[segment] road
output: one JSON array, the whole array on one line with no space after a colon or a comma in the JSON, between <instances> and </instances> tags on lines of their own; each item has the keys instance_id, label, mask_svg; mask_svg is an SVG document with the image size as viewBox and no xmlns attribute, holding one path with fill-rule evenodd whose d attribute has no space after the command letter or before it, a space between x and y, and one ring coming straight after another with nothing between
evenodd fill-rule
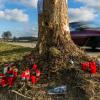
<instances>
[{"instance_id":1,"label":"road","mask_svg":"<svg viewBox=\"0 0 100 100\"><path fill-rule=\"evenodd\" d=\"M94 56L98 57L96 56L100 57L100 48L95 49L97 50L92 50L91 48L87 47L82 47L88 55L90 55L96 57Z\"/></svg>"},{"instance_id":2,"label":"road","mask_svg":"<svg viewBox=\"0 0 100 100\"><path fill-rule=\"evenodd\" d=\"M17 42L9 42L8 44L18 45L26 47L34 48L36 46L36 42L27 43ZM100 58L100 48L94 51L93 51L89 48L84 47L83 49L85 49L86 53L89 55L95 56L99 56Z\"/></svg>"},{"instance_id":3,"label":"road","mask_svg":"<svg viewBox=\"0 0 100 100\"><path fill-rule=\"evenodd\" d=\"M29 42L31 43L24 42L26 43L22 42L8 42L8 44L18 45L26 47L34 48L36 46L36 42Z\"/></svg>"}]
</instances>

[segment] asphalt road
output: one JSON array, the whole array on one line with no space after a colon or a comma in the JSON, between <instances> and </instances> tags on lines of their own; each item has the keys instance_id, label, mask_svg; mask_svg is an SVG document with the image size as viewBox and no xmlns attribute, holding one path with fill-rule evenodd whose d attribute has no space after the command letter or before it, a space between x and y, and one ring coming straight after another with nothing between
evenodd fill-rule
<instances>
[{"instance_id":1,"label":"asphalt road","mask_svg":"<svg viewBox=\"0 0 100 100\"><path fill-rule=\"evenodd\" d=\"M98 57L96 56L100 57L100 48L98 48L95 50L93 50L89 47L82 47L88 55L94 56Z\"/></svg>"}]
</instances>

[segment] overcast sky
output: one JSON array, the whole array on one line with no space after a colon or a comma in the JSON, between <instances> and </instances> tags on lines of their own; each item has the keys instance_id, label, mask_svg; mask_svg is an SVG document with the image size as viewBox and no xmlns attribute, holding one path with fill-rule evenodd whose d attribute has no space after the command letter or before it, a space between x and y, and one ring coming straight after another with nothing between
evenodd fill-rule
<instances>
[{"instance_id":1,"label":"overcast sky","mask_svg":"<svg viewBox=\"0 0 100 100\"><path fill-rule=\"evenodd\" d=\"M0 0L0 36L4 31L8 31L8 30L12 32L13 36L18 36L16 37L23 36L28 36L37 35L37 1L39 0ZM99 27L100 25L100 0L68 0L69 12L69 16L70 22L78 21L82 21L91 22L91 25L94 26Z\"/></svg>"}]
</instances>

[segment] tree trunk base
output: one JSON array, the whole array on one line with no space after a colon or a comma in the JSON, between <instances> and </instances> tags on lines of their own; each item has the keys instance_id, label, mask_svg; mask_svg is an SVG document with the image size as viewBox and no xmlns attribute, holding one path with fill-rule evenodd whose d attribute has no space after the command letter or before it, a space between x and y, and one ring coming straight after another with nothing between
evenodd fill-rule
<instances>
[{"instance_id":1,"label":"tree trunk base","mask_svg":"<svg viewBox=\"0 0 100 100\"><path fill-rule=\"evenodd\" d=\"M33 56L35 54L37 54L38 60L37 59L37 64L41 66L41 65L43 66L47 64L48 67L49 65L49 73L50 71L52 72L56 72L63 69L64 68L69 68L74 66L75 68L79 68L80 70L80 63L86 61L96 61L97 59L96 57L92 57L88 55L82 50L77 47L73 42L72 40L67 41L65 38L65 42L63 38L62 42L64 43L61 43L61 39L59 39L60 41L56 43L59 43L59 45L56 44L56 46L52 46L52 43L49 47L47 46L43 48L39 48L39 46L36 47L36 50L38 51L33 52ZM38 52L42 49L42 52L40 53ZM76 66L78 67L75 67Z\"/></svg>"},{"instance_id":2,"label":"tree trunk base","mask_svg":"<svg viewBox=\"0 0 100 100\"><path fill-rule=\"evenodd\" d=\"M53 81L57 84L61 85L64 84L69 86L70 87L68 92L66 96L67 100L96 100L94 99L95 93L95 87L94 89L95 85L88 79L84 78L84 74L81 70L80 62L89 61L94 61L97 59L89 56L88 56L82 51L75 46L72 47L69 47L69 51L66 52L66 49L65 51L58 48L54 47L49 48L48 52L41 54L41 55L37 52L38 53L34 52L33 51L33 55L35 54L39 55L37 56L37 60L36 62L40 67L41 70L42 68L44 75L44 76L41 76L45 79L46 78L47 80L49 82ZM46 77L45 78L45 74L45 72L46 74L48 76ZM74 49L74 54L72 49L72 48ZM49 69L47 70L45 69ZM67 49L68 51L68 48ZM47 72L46 71L48 72L46 73Z\"/></svg>"}]
</instances>

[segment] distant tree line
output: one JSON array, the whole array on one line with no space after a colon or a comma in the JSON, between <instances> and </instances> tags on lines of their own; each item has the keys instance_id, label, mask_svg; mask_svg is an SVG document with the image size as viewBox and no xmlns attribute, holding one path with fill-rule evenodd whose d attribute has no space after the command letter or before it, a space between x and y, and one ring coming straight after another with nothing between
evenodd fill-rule
<instances>
[{"instance_id":1,"label":"distant tree line","mask_svg":"<svg viewBox=\"0 0 100 100\"><path fill-rule=\"evenodd\" d=\"M24 41L28 42L37 41L39 39L36 37L13 37L13 41L16 42L26 42Z\"/></svg>"}]
</instances>

